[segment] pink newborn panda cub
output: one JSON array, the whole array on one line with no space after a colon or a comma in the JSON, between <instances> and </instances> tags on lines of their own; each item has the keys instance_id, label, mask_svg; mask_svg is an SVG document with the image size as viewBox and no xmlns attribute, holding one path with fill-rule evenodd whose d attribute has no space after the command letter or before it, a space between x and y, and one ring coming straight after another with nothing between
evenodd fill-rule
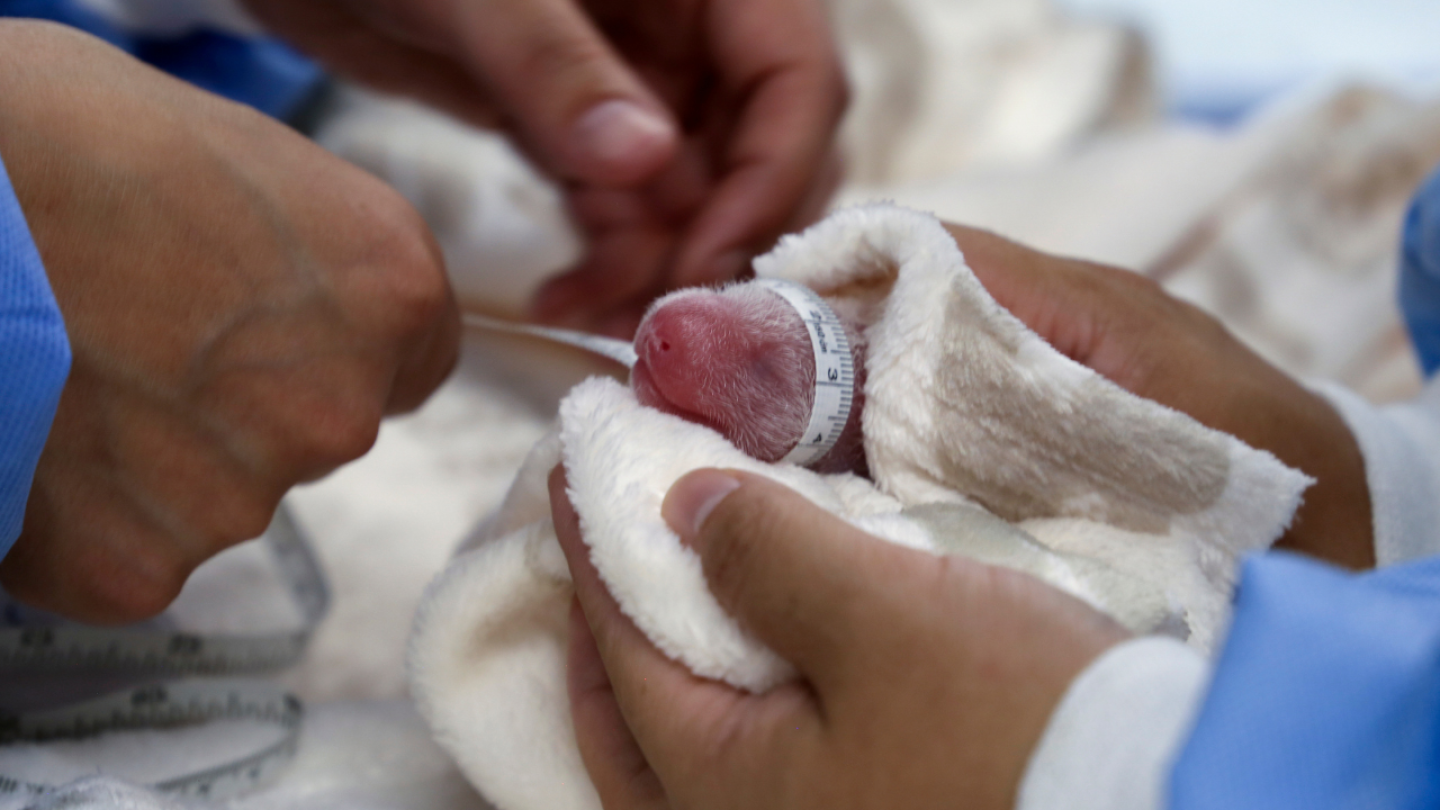
<instances>
[{"instance_id":1,"label":"pink newborn panda cub","mask_svg":"<svg viewBox=\"0 0 1440 810\"><path fill-rule=\"evenodd\" d=\"M780 294L757 282L744 282L721 288L680 290L654 302L637 329L634 346L638 358L631 372L631 386L640 403L714 429L746 454L765 462L781 461L798 445L806 431L817 393L815 352L809 330L799 311ZM841 317L853 361L854 379L853 400L845 423L832 449L805 465L821 473L846 472L867 473L860 421L864 375L864 341L859 329Z\"/></svg>"}]
</instances>

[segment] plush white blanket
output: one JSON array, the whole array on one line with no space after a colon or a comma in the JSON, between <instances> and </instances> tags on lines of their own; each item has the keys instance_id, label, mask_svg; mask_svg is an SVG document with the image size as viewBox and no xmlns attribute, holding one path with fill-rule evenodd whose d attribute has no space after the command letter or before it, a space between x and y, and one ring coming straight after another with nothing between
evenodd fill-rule
<instances>
[{"instance_id":1,"label":"plush white blanket","mask_svg":"<svg viewBox=\"0 0 1440 810\"><path fill-rule=\"evenodd\" d=\"M505 810L598 808L573 739L564 674L570 579L550 523L545 476L562 459L594 563L624 611L662 650L701 675L759 692L793 675L788 665L736 626L708 593L698 561L659 517L668 486L686 472L706 465L744 469L780 480L824 508L887 540L939 553L961 553L1028 571L1102 608L1139 631L1168 631L1208 648L1221 624L1238 554L1267 546L1284 531L1310 479L1273 458L1162 406L1137 398L1061 355L993 301L969 270L956 244L933 217L884 204L841 211L756 261L757 274L806 283L863 325L870 348L863 427L872 480L750 460L712 430L644 407L614 379L592 379L579 386L562 402L558 427L533 450L499 513L484 524L431 586L418 615L408 660L411 690L438 740L486 797Z\"/></svg>"}]
</instances>

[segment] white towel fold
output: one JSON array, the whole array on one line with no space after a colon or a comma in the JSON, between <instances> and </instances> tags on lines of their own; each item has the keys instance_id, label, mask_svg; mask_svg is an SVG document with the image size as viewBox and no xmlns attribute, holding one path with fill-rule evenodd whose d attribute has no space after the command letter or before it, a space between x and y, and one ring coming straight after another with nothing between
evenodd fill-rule
<instances>
[{"instance_id":1,"label":"white towel fold","mask_svg":"<svg viewBox=\"0 0 1440 810\"><path fill-rule=\"evenodd\" d=\"M1238 555L1268 546L1284 531L1310 479L1273 458L1170 409L1135 397L1058 353L992 299L967 267L957 245L934 218L886 204L843 210L756 260L757 274L806 283L864 326L869 345L863 426L872 480L754 461L711 430L642 406L617 382L593 378L574 389L562 405L558 428L533 450L500 511L478 530L430 587L417 618L408 661L412 693L439 740L478 788L502 810L575 810L600 807L575 745L564 675L570 579L549 520L545 475L562 458L593 562L624 611L658 647L699 674L759 692L793 675L789 666L726 617L706 588L699 561L665 525L658 510L671 483L693 468L712 466L744 469L777 479L833 513L886 540L939 553L961 553L1026 571L1101 608L1138 631L1169 631L1206 650L1222 625Z\"/></svg>"}]
</instances>

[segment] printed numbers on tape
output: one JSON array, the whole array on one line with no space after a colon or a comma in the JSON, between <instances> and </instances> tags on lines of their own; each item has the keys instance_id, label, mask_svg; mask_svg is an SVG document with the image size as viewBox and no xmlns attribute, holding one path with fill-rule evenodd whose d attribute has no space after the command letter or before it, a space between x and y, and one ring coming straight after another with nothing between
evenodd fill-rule
<instances>
[{"instance_id":1,"label":"printed numbers on tape","mask_svg":"<svg viewBox=\"0 0 1440 810\"><path fill-rule=\"evenodd\" d=\"M259 681L229 680L183 680L119 691L96 699L50 711L16 715L0 715L0 744L87 738L104 732L168 727L210 721L252 719L279 726L284 732L277 741L216 767L165 779L150 786L163 792L190 797L217 799L231 798L274 778L295 755L303 710L299 701L278 687ZM42 794L56 787L0 774L0 793Z\"/></svg>"},{"instance_id":2,"label":"printed numbers on tape","mask_svg":"<svg viewBox=\"0 0 1440 810\"><path fill-rule=\"evenodd\" d=\"M265 635L201 635L143 628L98 628L65 623L36 626L0 626L0 673L120 672L187 679L139 686L56 709L22 713L0 712L0 745L89 738L101 733L250 718L278 726L283 732L278 741L219 766L162 780L150 786L171 794L218 799L237 795L272 779L294 756L303 711L299 700L265 681L193 678L271 671L296 663L329 604L329 591L315 555L283 504L264 537L278 565L282 578L304 621L297 631ZM41 792L53 787L0 773L0 793Z\"/></svg>"},{"instance_id":3,"label":"printed numbers on tape","mask_svg":"<svg viewBox=\"0 0 1440 810\"><path fill-rule=\"evenodd\" d=\"M811 342L815 363L814 399L807 426L798 443L783 460L803 466L819 460L835 446L849 418L854 396L855 372L849 341L839 317L816 292L800 284L776 279L758 279L757 283L777 294L794 308L805 323Z\"/></svg>"}]
</instances>

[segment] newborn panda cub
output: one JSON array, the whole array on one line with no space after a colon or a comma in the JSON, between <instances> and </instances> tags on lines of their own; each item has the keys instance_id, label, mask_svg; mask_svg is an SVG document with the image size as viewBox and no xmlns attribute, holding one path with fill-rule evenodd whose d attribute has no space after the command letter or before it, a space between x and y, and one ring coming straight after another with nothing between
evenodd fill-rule
<instances>
[{"instance_id":1,"label":"newborn panda cub","mask_svg":"<svg viewBox=\"0 0 1440 810\"><path fill-rule=\"evenodd\" d=\"M652 306L637 331L631 385L640 403L715 429L745 453L766 462L780 461L797 445L808 424L815 393L815 359L808 330L796 309L768 288L751 281L717 290L683 290L660 299ZM1183 639L1190 634L1186 618L1160 589L1085 556L1058 552L1040 543L1033 535L974 504L931 504L905 510L907 515L927 529L941 551L1023 571L1101 606L1136 633L1164 632ZM855 400L835 447L808 466L820 473L849 472L868 475L860 425L865 347L859 328L839 315L850 343L856 376ZM1076 580L1084 584L1083 591L1075 591Z\"/></svg>"},{"instance_id":2,"label":"newborn panda cub","mask_svg":"<svg viewBox=\"0 0 1440 810\"><path fill-rule=\"evenodd\" d=\"M631 373L631 385L640 403L716 430L738 448L760 461L779 462L798 444L807 425L815 396L816 362L806 325L795 308L777 293L757 283L745 282L718 289L685 289L656 300L642 321L635 337L636 362ZM856 372L854 399L845 425L833 449L807 466L820 473L850 471L864 476L867 472L859 417L863 408L864 344L860 330L842 318Z\"/></svg>"}]
</instances>

